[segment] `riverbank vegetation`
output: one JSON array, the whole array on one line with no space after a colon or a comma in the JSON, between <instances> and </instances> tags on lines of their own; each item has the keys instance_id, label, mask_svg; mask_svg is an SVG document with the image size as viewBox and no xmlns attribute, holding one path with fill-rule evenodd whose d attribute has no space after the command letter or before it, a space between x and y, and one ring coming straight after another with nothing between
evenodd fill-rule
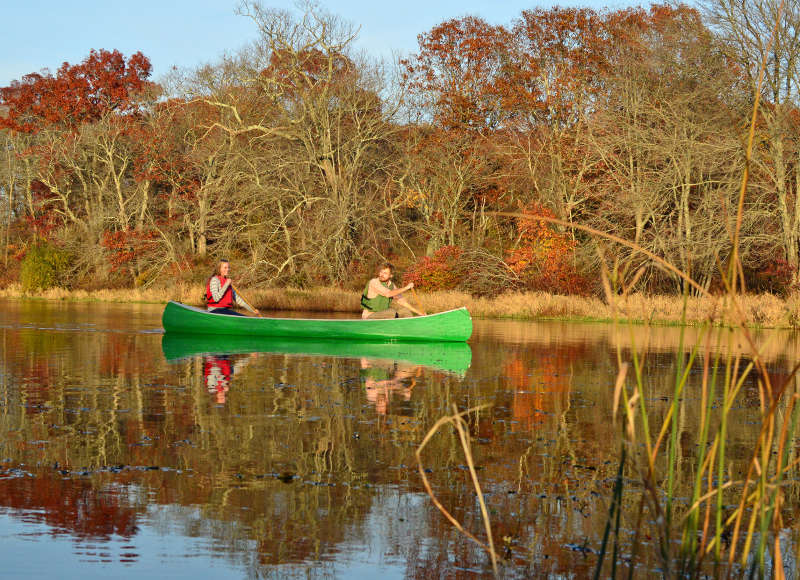
<instances>
[{"instance_id":1,"label":"riverbank vegetation","mask_svg":"<svg viewBox=\"0 0 800 580\"><path fill-rule=\"evenodd\" d=\"M525 11L510 23L495 25L471 16L445 21L420 34L418 51L394 63L381 63L355 50L355 28L313 5L295 14L244 1L239 11L254 23L254 42L247 48L195 70L183 70L155 83L147 56L97 48L80 63L31 74L0 89L0 244L4 286L19 283L26 293L58 287L79 293L108 289L140 289L146 299L159 287L201 285L219 257L233 259L241 288L336 288L358 292L380 262L390 260L423 292L446 291L467 295L479 315L524 315L535 312L595 317L603 295L599 273L604 267L619 274L644 301L701 292L650 257L675 265L704 289L720 293L736 230L743 279L750 292L789 299L780 309L793 311L798 279L800 224L796 91L800 62L795 44L778 43L771 54L756 115L757 145L753 152L743 212L736 212L747 130L758 67L771 26L769 4L708 0L700 10L677 4L603 11L552 8ZM779 21L778 37L789 37L800 11L790 6ZM781 325L795 315L754 314L754 323ZM569 304L539 292L574 298Z\"/></svg>"},{"instance_id":2,"label":"riverbank vegetation","mask_svg":"<svg viewBox=\"0 0 800 580\"><path fill-rule=\"evenodd\" d=\"M473 296L468 293L454 290L431 291L408 297L429 312L438 312L465 306L475 318L554 319L609 322L623 319L630 322L654 325L686 325L695 326L709 324L732 327L737 326L772 328L800 328L800 296L794 294L785 300L770 294L737 296L740 311L733 315L726 311L728 304L725 299L711 295L683 298L677 296L637 294L612 296L611 300L590 296L564 296L540 292L509 292L490 297ZM323 313L348 313L356 316L360 314L360 293L335 287L315 288L253 288L242 288L242 295L262 312L299 311ZM28 292L18 283L0 289L0 298L92 301L166 303L169 299L201 307L204 287L198 284L184 284L162 289L109 289L91 290L54 288Z\"/></svg>"}]
</instances>

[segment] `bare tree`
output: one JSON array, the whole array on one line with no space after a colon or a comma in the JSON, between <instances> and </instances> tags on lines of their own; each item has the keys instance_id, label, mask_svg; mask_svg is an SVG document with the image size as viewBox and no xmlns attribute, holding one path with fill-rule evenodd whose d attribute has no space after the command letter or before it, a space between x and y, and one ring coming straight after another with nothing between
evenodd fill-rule
<instances>
[{"instance_id":1,"label":"bare tree","mask_svg":"<svg viewBox=\"0 0 800 580\"><path fill-rule=\"evenodd\" d=\"M615 74L610 76L609 98L588 121L591 130L588 138L590 154L607 169L599 191L597 216L589 222L598 229L615 233L665 258L691 276L709 282L717 271L717 265L730 251L731 216L735 214L737 179L743 167L736 126L738 111L730 105L736 102L735 77L716 47L713 38L694 14L687 13L651 31L645 39L644 50L636 47L620 53ZM753 199L744 225L745 245L757 246L757 225L764 216L757 200ZM629 257L637 267L644 257L633 254ZM656 280L662 275L653 270L650 278Z\"/></svg>"},{"instance_id":2,"label":"bare tree","mask_svg":"<svg viewBox=\"0 0 800 580\"><path fill-rule=\"evenodd\" d=\"M259 40L249 49L219 65L213 89L196 96L219 108L224 118L208 128L222 128L230 135L243 167L241 187L235 197L247 196L251 214L261 216L257 223L247 223L239 234L253 247L261 239L274 254L259 252L259 267L268 279L296 270L300 261L310 276L341 282L347 278L351 263L364 253L369 234L384 214L383 193L393 163L391 138L396 129L389 121L397 107L384 100L384 76L380 68L352 54L351 46L356 31L310 4L299 19L287 12L268 9L253 1L241 4L240 13L252 19L259 31Z\"/></svg>"},{"instance_id":3,"label":"bare tree","mask_svg":"<svg viewBox=\"0 0 800 580\"><path fill-rule=\"evenodd\" d=\"M708 18L723 40L727 55L740 66L748 81L751 94L755 95L760 69L764 72L763 92L759 112L761 144L753 158L754 189L759 186L764 188L779 219L779 229L776 233L786 259L796 272L796 281L800 275L800 174L797 169L800 158L797 112L800 83L800 2L796 0L706 0L705 4Z\"/></svg>"}]
</instances>

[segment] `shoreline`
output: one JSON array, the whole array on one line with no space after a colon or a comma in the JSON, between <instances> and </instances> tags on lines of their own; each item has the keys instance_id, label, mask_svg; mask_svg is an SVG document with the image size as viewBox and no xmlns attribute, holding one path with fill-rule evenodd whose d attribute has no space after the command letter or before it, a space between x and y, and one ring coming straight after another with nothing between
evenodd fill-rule
<instances>
[{"instance_id":1,"label":"shoreline","mask_svg":"<svg viewBox=\"0 0 800 580\"><path fill-rule=\"evenodd\" d=\"M785 299L769 294L749 294L738 296L733 309L729 296L683 297L634 294L627 296L614 296L611 304L596 297L564 296L537 292L504 294L493 298L475 297L462 292L449 291L445 292L419 292L419 302L426 311L437 312L465 306L474 318L528 320L548 320L603 323L616 322L670 326L699 325L710 322L717 326L746 326L754 328L800 329L800 294L794 294ZM0 289L0 298L15 300L44 300L53 301L164 304L172 300L196 306L202 305L203 288L199 285L179 285L157 289L126 289L70 290L56 288L35 292L25 292L17 284ZM330 287L320 287L311 289L283 288L256 289L244 287L241 294L261 311L360 312L359 292Z\"/></svg>"}]
</instances>

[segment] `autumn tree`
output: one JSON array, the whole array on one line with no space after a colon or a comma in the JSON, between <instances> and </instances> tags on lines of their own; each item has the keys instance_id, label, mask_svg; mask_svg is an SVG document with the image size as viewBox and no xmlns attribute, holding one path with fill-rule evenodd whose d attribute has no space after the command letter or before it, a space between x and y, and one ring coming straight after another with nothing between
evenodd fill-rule
<instances>
[{"instance_id":1,"label":"autumn tree","mask_svg":"<svg viewBox=\"0 0 800 580\"><path fill-rule=\"evenodd\" d=\"M490 25L480 18L469 16L444 22L418 37L419 51L401 62L404 88L408 96L407 110L412 128L403 141L405 168L399 178L399 189L406 203L420 218L418 224L411 223L423 237L425 254L429 256L445 245L480 247L490 240L496 222L486 214L506 192L498 184L501 170L494 155L494 138L504 119L502 74L508 55L508 33L503 27Z\"/></svg>"},{"instance_id":2,"label":"autumn tree","mask_svg":"<svg viewBox=\"0 0 800 580\"><path fill-rule=\"evenodd\" d=\"M24 154L30 170L26 185L28 215L39 235L60 235L62 244L70 245L78 261L84 261L87 272L97 266L104 231L125 231L143 224L143 200L148 194L134 181L132 173L136 142L132 137L133 130L141 120L156 88L149 80L150 62L139 52L126 59L119 51L94 51L79 65L64 63L55 74L30 74L0 90L0 104L7 113L0 118L0 126L14 135L27 135Z\"/></svg>"},{"instance_id":3,"label":"autumn tree","mask_svg":"<svg viewBox=\"0 0 800 580\"><path fill-rule=\"evenodd\" d=\"M613 33L612 23L619 13L601 14L587 8L557 8L524 10L512 26L509 48L509 64L505 67L502 81L503 87L504 130L498 141L498 148L517 181L516 189L529 192L521 201L543 203L551 207L557 216L569 222L580 220L593 186L592 178L598 169L594 160L585 152L586 115L595 109L598 99L608 90L605 82L612 67L612 47L619 39Z\"/></svg>"},{"instance_id":4,"label":"autumn tree","mask_svg":"<svg viewBox=\"0 0 800 580\"><path fill-rule=\"evenodd\" d=\"M226 118L212 125L228 132L245 152L249 175L241 185L249 198L258 197L262 214L272 219L246 225L237 235L243 240L268 242L256 265L266 278L275 278L303 266L307 277L339 282L347 279L352 262L361 258L371 245L371 232L380 227L387 173L393 162L391 138L393 105L384 99L384 78L381 70L350 52L355 35L353 29L310 5L300 18L286 12L267 9L256 2L244 2L240 11L257 25L260 37L253 47L220 65L220 80L216 89L195 96L219 108ZM253 229L261 229L255 239Z\"/></svg>"},{"instance_id":5,"label":"autumn tree","mask_svg":"<svg viewBox=\"0 0 800 580\"><path fill-rule=\"evenodd\" d=\"M411 94L416 96L416 105L422 108L432 124L447 129L470 129L481 131L498 127L502 120L502 86L499 82L504 60L503 56L507 42L507 33L503 27L490 25L481 18L469 16L459 19L448 20L418 36L419 52L400 62L404 69L404 81Z\"/></svg>"},{"instance_id":6,"label":"autumn tree","mask_svg":"<svg viewBox=\"0 0 800 580\"><path fill-rule=\"evenodd\" d=\"M800 197L798 190L799 179L797 169L800 158L798 99L800 95L800 5L796 1L780 2L769 0L755 0L743 3L731 0L708 0L704 3L709 20L723 42L726 56L736 63L747 82L750 94L754 96L758 86L758 80L763 68L763 80L759 114L758 141L761 145L755 152L752 170L756 178L749 188L748 196L757 195L759 187L763 186L771 199L771 206L778 217L779 229L773 233L779 241L782 256L772 256L770 260L785 259L794 272L795 283L800 275ZM742 108L740 115L749 115L748 109ZM764 179L758 179L759 172Z\"/></svg>"},{"instance_id":7,"label":"autumn tree","mask_svg":"<svg viewBox=\"0 0 800 580\"><path fill-rule=\"evenodd\" d=\"M156 87L148 80L151 73L150 61L139 51L127 59L118 51L92 50L87 58L78 65L63 64L54 75L35 73L25 75L21 81L13 81L9 86L0 88L0 106L6 107L6 114L0 118L0 126L23 132L35 132L45 126L57 125L63 127L72 127L98 120L107 113L131 114L139 110L142 96Z\"/></svg>"},{"instance_id":8,"label":"autumn tree","mask_svg":"<svg viewBox=\"0 0 800 580\"><path fill-rule=\"evenodd\" d=\"M736 131L737 78L695 10L684 7L655 6L620 24L618 29L630 42L617 44L613 73L607 77L609 91L589 118L588 152L604 170L593 195L594 213L588 223L600 230L623 237L660 256L702 282L709 283L718 273L718 264L730 251L731 214L735 213L735 197L742 158ZM759 205L753 202L744 225L746 245L756 248ZM665 278L657 268L642 280L651 283L651 288L663 290ZM646 263L644 255L618 250L632 260L632 269ZM681 289L682 283L677 277L672 281Z\"/></svg>"}]
</instances>

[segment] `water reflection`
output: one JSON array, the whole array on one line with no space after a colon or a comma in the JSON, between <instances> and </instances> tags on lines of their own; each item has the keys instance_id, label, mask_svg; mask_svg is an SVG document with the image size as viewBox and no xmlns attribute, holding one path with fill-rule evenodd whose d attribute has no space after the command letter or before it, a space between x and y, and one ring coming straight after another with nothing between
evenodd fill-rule
<instances>
[{"instance_id":1,"label":"water reflection","mask_svg":"<svg viewBox=\"0 0 800 580\"><path fill-rule=\"evenodd\" d=\"M155 335L160 308L7 304L0 308L0 538L35 544L41 556L25 564L29 575L136 576L149 561L155 576L193 577L212 567L217 577L329 576L334 577L471 577L489 572L488 558L444 520L422 490L414 451L431 426L447 412L488 405L468 417L475 461L492 518L492 531L505 557L505 577L585 577L592 572L618 467L619 427L612 419L611 401L617 366L617 346L629 361L632 342L638 347L647 378L646 392L654 423L660 422L671 400L678 358L679 328L616 330L608 326L478 321L471 345L302 342L239 338L197 339ZM482 534L481 518L458 441L444 431L431 440L423 460L442 504L474 533ZM677 485L683 492L692 481L697 450L692 436L698 429L701 374L696 366L678 409ZM730 471L741 478L760 427L758 385L748 382L731 416ZM764 360L777 381L794 380L789 371L797 359L797 336L764 333ZM634 576L647 576L658 564L658 550L651 538L639 538L646 563ZM639 516L633 494L620 524L625 536ZM793 490L784 509L787 528L796 520L800 495ZM50 556L71 551L67 566ZM799 474L796 468L787 477L792 486ZM73 540L66 551L58 541Z\"/></svg>"},{"instance_id":2,"label":"water reflection","mask_svg":"<svg viewBox=\"0 0 800 580\"><path fill-rule=\"evenodd\" d=\"M203 366L203 374L206 387L209 393L215 395L215 401L219 404L224 404L226 401L226 394L229 390L231 381L233 376L241 372L257 354L251 353L248 355L234 355L228 354L206 355L202 356Z\"/></svg>"},{"instance_id":3,"label":"water reflection","mask_svg":"<svg viewBox=\"0 0 800 580\"><path fill-rule=\"evenodd\" d=\"M229 336L199 336L168 333L162 337L162 349L166 360L171 361L203 354L228 355L239 353L263 353L324 356L352 358L375 358L400 361L443 370L463 375L471 365L472 353L469 344L453 342L395 342L344 340L297 339L277 337Z\"/></svg>"},{"instance_id":4,"label":"water reflection","mask_svg":"<svg viewBox=\"0 0 800 580\"><path fill-rule=\"evenodd\" d=\"M373 403L377 412L382 415L386 415L388 411L390 402L395 395L401 397L403 401L409 401L416 382L416 377L422 376L422 366L414 366L391 360L373 359L362 357L360 362L361 366L360 376L365 389L367 400Z\"/></svg>"}]
</instances>

